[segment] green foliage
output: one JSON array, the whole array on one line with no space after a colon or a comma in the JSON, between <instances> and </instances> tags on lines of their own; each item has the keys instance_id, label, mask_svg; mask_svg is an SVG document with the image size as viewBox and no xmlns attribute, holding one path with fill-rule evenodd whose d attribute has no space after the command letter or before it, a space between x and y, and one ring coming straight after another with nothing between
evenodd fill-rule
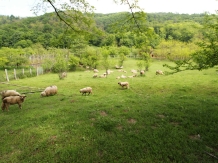
<instances>
[{"instance_id":1,"label":"green foliage","mask_svg":"<svg viewBox=\"0 0 218 163\"><path fill-rule=\"evenodd\" d=\"M1 57L0 58L0 67L4 67L9 61L8 61L7 57L3 57L5 56Z\"/></svg>"},{"instance_id":2,"label":"green foliage","mask_svg":"<svg viewBox=\"0 0 218 163\"><path fill-rule=\"evenodd\" d=\"M114 61L110 58L110 52L107 48L103 47L102 49L101 47L102 61L101 63L104 68L105 68L106 72L108 72L106 71L114 65Z\"/></svg>"},{"instance_id":3,"label":"green foliage","mask_svg":"<svg viewBox=\"0 0 218 163\"><path fill-rule=\"evenodd\" d=\"M214 15L216 14L212 15L207 15L205 18L204 26L203 31L203 37L204 35L203 41L198 43L200 50L196 52L192 55L193 60L197 65L197 69L201 70L204 69L210 68L218 65L218 15Z\"/></svg>"},{"instance_id":4,"label":"green foliage","mask_svg":"<svg viewBox=\"0 0 218 163\"><path fill-rule=\"evenodd\" d=\"M199 49L194 52L191 54L189 59L187 59L175 62L176 66L163 65L169 68L174 72L171 73L174 73L186 70L193 70L195 69L200 70L210 68L218 65L218 27L218 15L214 14L212 15L206 15L205 17L204 28L202 29L203 31L203 41L199 42L198 43Z\"/></svg>"},{"instance_id":5,"label":"green foliage","mask_svg":"<svg viewBox=\"0 0 218 163\"><path fill-rule=\"evenodd\" d=\"M130 54L130 49L129 48L125 46L121 46L119 49L119 53L125 55L126 56Z\"/></svg>"},{"instance_id":6,"label":"green foliage","mask_svg":"<svg viewBox=\"0 0 218 163\"><path fill-rule=\"evenodd\" d=\"M42 64L42 65L44 72L51 72L54 66L55 62L55 58L51 57L49 57L45 59L44 60Z\"/></svg>"},{"instance_id":7,"label":"green foliage","mask_svg":"<svg viewBox=\"0 0 218 163\"><path fill-rule=\"evenodd\" d=\"M75 71L77 66L78 66L79 62L79 58L73 55L70 55L69 59L68 63L69 61L69 69Z\"/></svg>"},{"instance_id":8,"label":"green foliage","mask_svg":"<svg viewBox=\"0 0 218 163\"><path fill-rule=\"evenodd\" d=\"M65 55L57 55L55 58L55 62L52 68L52 71L56 73L63 72L63 71L67 71L68 69L68 63L67 59L63 56Z\"/></svg>"}]
</instances>

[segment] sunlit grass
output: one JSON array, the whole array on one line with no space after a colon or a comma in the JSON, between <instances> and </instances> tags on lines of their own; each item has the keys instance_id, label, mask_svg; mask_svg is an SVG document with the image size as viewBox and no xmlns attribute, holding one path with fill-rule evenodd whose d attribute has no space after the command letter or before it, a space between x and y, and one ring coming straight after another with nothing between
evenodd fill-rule
<instances>
[{"instance_id":1,"label":"sunlit grass","mask_svg":"<svg viewBox=\"0 0 218 163\"><path fill-rule=\"evenodd\" d=\"M15 89L20 92L28 92L28 89L19 86L28 86L43 89L50 85L58 85L58 95L41 98L39 92L28 94L21 111L16 105L11 105L8 112L0 112L0 162L104 162L158 162L216 162L216 159L210 155L218 156L218 139L217 135L218 131L217 125L218 121L218 105L217 96L218 78L215 69L211 69L202 71L187 71L172 75L154 75L157 69L167 70L162 67L164 61L156 61L152 63L150 69L144 76L119 80L115 78L123 74L127 76L131 75L130 69L137 69L136 62L130 59L124 62L124 68L127 72L127 75L116 70L106 78L92 78L93 72L72 72L68 73L68 77L60 81L57 74L48 74L35 77L11 81L10 83L18 86L13 86L1 84L1 90L8 88ZM93 89L93 94L87 96L83 96L79 93L79 89L90 85ZM118 85L118 81L128 81L130 84L130 89L123 89ZM106 70L101 69L99 75Z\"/></svg>"}]
</instances>

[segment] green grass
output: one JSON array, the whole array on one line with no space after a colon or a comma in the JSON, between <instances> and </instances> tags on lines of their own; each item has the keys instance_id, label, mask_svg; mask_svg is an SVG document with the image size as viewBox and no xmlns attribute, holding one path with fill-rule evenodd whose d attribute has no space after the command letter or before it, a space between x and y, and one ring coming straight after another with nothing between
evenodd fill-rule
<instances>
[{"instance_id":1,"label":"green grass","mask_svg":"<svg viewBox=\"0 0 218 163\"><path fill-rule=\"evenodd\" d=\"M214 163L218 160L207 153L218 157L218 102L217 98L218 94L218 75L214 69L199 71L187 71L172 75L155 76L155 71L158 69L167 70L162 67L164 61L154 61L145 76L119 80L115 78L123 73L116 70L106 78L92 78L93 72L76 72L68 73L68 77L63 80L59 80L58 74L48 74L35 77L11 81L11 85L1 84L1 90L8 89L15 89L20 92L29 92L26 87L17 87L22 85L31 87L44 88L54 84L58 86L58 95L41 98L39 92L28 94L26 100L23 104L22 110L19 110L17 105L11 105L8 112L0 112L0 162L51 162L94 163L98 162L103 163L109 162L130 163L149 163L172 162L197 163L201 162ZM137 69L135 61L130 59L124 62L124 69L128 73L123 75L131 75L130 71L132 68ZM89 96L83 96L79 93L79 89L90 85L93 89L93 94ZM128 81L130 84L130 89L123 89L118 85L118 81ZM100 70L101 74L105 70Z\"/></svg>"}]
</instances>

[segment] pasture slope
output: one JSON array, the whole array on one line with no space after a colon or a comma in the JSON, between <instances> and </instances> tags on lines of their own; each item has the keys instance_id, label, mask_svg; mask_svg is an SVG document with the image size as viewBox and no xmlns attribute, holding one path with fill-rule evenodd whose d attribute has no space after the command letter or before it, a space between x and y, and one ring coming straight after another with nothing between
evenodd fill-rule
<instances>
[{"instance_id":1,"label":"pasture slope","mask_svg":"<svg viewBox=\"0 0 218 163\"><path fill-rule=\"evenodd\" d=\"M145 76L118 80L116 77L122 75L132 75L130 69L137 69L136 65L136 61L129 59L124 62L124 69L128 73L123 73L111 68L114 72L106 78L92 78L93 72L85 72L81 71L73 72L69 72L67 78L60 80L57 74L47 74L36 77L10 81L10 84L41 88L44 88L50 85L58 85L58 94L50 97L40 97L40 92L26 94L26 100L21 111L16 104L9 107L9 112L0 112L0 162L43 162L100 163L116 162L119 163L149 163L172 162L197 163L202 162L213 163L218 161L218 126L218 102L217 98L218 94L218 75L214 69L199 71L187 71L171 75L155 75L156 69L167 70L162 67L164 61L154 61ZM1 90L8 89L15 89L21 93L28 92L22 87L18 87L11 85L1 84ZM93 88L93 94L86 96L82 96L79 92L80 89L89 86ZM131 84L129 89L122 89L118 84L119 81L127 81ZM104 70L100 70L99 74L103 74Z\"/></svg>"}]
</instances>

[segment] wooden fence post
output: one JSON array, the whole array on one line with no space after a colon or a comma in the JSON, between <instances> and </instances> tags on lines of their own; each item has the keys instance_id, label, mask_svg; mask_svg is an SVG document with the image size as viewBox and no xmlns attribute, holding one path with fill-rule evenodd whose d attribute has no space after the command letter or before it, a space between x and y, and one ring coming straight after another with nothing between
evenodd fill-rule
<instances>
[{"instance_id":1,"label":"wooden fence post","mask_svg":"<svg viewBox=\"0 0 218 163\"><path fill-rule=\"evenodd\" d=\"M22 74L24 75L24 67L22 70Z\"/></svg>"},{"instance_id":2,"label":"wooden fence post","mask_svg":"<svg viewBox=\"0 0 218 163\"><path fill-rule=\"evenodd\" d=\"M32 77L32 69L30 67L30 73Z\"/></svg>"},{"instance_id":3,"label":"wooden fence post","mask_svg":"<svg viewBox=\"0 0 218 163\"><path fill-rule=\"evenodd\" d=\"M5 69L6 79L9 83L9 77L8 76L7 69Z\"/></svg>"},{"instance_id":4,"label":"wooden fence post","mask_svg":"<svg viewBox=\"0 0 218 163\"><path fill-rule=\"evenodd\" d=\"M39 72L38 67L37 65L37 67L37 77L39 74L38 70Z\"/></svg>"},{"instance_id":5,"label":"wooden fence post","mask_svg":"<svg viewBox=\"0 0 218 163\"><path fill-rule=\"evenodd\" d=\"M15 80L17 80L16 73L16 69L14 69L14 76Z\"/></svg>"}]
</instances>

